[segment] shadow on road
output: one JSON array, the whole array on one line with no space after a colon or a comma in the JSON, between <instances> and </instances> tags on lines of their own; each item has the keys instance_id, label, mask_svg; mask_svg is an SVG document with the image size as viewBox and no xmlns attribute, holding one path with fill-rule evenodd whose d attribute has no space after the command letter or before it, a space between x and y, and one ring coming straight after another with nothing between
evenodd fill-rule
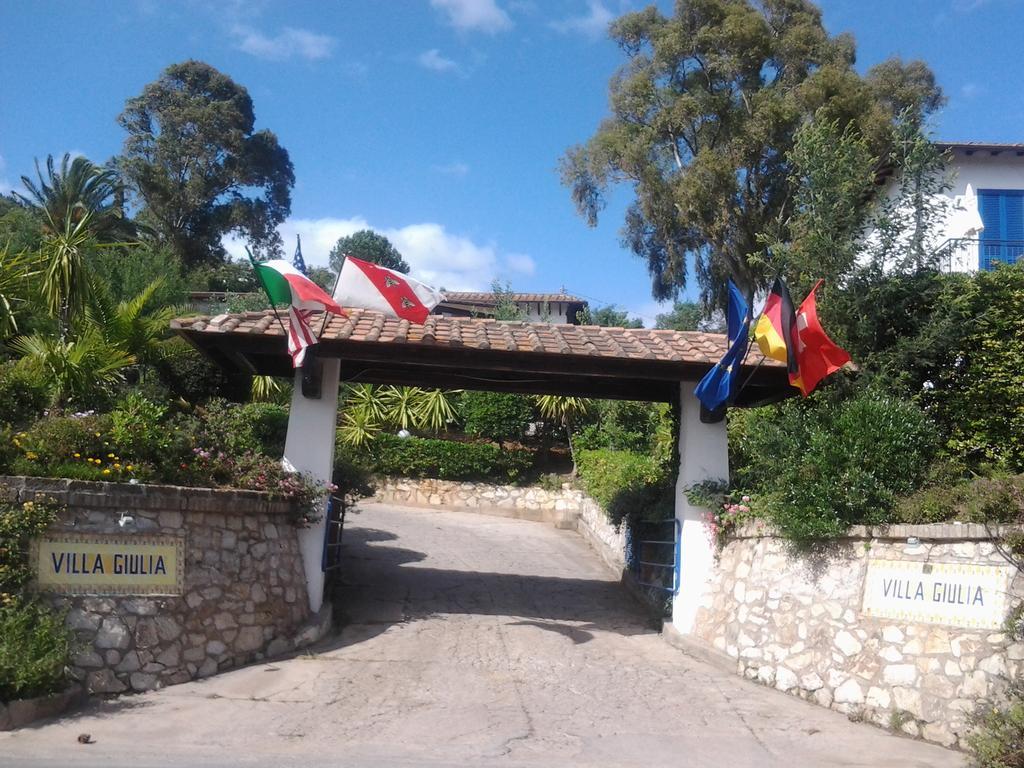
<instances>
[{"instance_id":1,"label":"shadow on road","mask_svg":"<svg viewBox=\"0 0 1024 768\"><path fill-rule=\"evenodd\" d=\"M612 631L626 636L655 633L660 629L618 582L596 579L574 578L420 567L416 565L427 558L427 553L385 543L397 540L397 536L383 529L354 527L346 530L342 574L332 596L341 632L317 650L331 650L358 643L379 635L393 625L445 614L506 616L517 619L509 625L532 626L564 635L578 645L592 640L594 631Z\"/></svg>"}]
</instances>

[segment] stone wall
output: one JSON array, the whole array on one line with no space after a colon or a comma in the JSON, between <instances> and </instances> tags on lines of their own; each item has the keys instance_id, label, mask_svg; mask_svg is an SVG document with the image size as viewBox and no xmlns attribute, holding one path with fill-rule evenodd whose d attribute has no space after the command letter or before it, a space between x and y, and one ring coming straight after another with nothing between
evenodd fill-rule
<instances>
[{"instance_id":1,"label":"stone wall","mask_svg":"<svg viewBox=\"0 0 1024 768\"><path fill-rule=\"evenodd\" d=\"M826 554L805 557L793 553L784 540L752 530L742 532L725 545L696 623L694 635L733 660L738 673L778 689L866 720L949 746L964 746L970 715L982 700L999 695L1010 679L1024 671L1024 644L1012 641L1001 629L984 630L875 618L862 613L868 559L1008 566L981 525L931 525L927 526L893 526L886 530L858 528ZM1010 584L1010 599L1024 595L1024 580L1016 573Z\"/></svg>"},{"instance_id":2,"label":"stone wall","mask_svg":"<svg viewBox=\"0 0 1024 768\"><path fill-rule=\"evenodd\" d=\"M184 538L184 593L179 596L113 595L54 595L53 604L67 612L67 624L74 631L79 649L72 661L72 674L91 694L147 690L211 675L217 671L295 649L319 639L329 627L329 610L311 617L291 506L287 502L270 500L265 493L0 476L0 487L17 501L48 496L67 506L52 531L58 533L116 534L121 537L162 535ZM122 512L133 520L120 526Z\"/></svg>"},{"instance_id":3,"label":"stone wall","mask_svg":"<svg viewBox=\"0 0 1024 768\"><path fill-rule=\"evenodd\" d=\"M539 487L502 485L483 483L395 477L376 478L376 497L378 501L402 505L474 510L481 513L564 525L571 528L587 498L581 491L568 488L548 490Z\"/></svg>"}]
</instances>

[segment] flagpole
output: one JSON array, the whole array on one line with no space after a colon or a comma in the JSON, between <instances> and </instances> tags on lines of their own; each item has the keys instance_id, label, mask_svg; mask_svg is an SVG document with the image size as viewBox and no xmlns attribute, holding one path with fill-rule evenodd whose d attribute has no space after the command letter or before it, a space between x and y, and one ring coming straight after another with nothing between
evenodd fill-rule
<instances>
[{"instance_id":1,"label":"flagpole","mask_svg":"<svg viewBox=\"0 0 1024 768\"><path fill-rule=\"evenodd\" d=\"M281 318L270 294L259 272L256 268L256 262L247 245L245 249L250 262L253 267L261 286L266 294L272 310L278 321L287 342L289 331L285 326Z\"/></svg>"},{"instance_id":2,"label":"flagpole","mask_svg":"<svg viewBox=\"0 0 1024 768\"><path fill-rule=\"evenodd\" d=\"M341 259L333 288L331 292L331 298L334 298L340 280L341 272L348 254L342 254ZM328 320L328 314L325 310L320 333L318 334L318 338L323 336Z\"/></svg>"}]
</instances>

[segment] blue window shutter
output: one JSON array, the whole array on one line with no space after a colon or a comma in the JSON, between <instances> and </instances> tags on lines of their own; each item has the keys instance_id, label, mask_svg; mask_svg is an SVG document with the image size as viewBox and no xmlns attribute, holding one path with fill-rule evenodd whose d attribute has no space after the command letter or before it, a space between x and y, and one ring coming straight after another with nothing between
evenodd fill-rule
<instances>
[{"instance_id":1,"label":"blue window shutter","mask_svg":"<svg viewBox=\"0 0 1024 768\"><path fill-rule=\"evenodd\" d=\"M978 190L979 209L984 226L981 237L980 269L992 269L996 262L1013 263L1024 250L1024 190Z\"/></svg>"}]
</instances>

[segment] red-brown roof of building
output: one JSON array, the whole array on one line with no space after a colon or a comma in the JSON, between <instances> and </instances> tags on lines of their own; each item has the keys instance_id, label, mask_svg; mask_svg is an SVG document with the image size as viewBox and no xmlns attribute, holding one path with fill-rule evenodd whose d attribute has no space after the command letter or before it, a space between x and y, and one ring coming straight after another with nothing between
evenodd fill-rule
<instances>
[{"instance_id":1,"label":"red-brown roof of building","mask_svg":"<svg viewBox=\"0 0 1024 768\"><path fill-rule=\"evenodd\" d=\"M320 338L322 342L338 341L401 344L582 357L706 364L718 362L726 351L726 337L720 334L666 330L635 329L522 322L505 322L483 318L454 318L431 315L422 326L361 309L352 309L348 318L331 316ZM272 311L183 318L172 321L171 328L187 334L227 334L247 337L258 336L283 337L284 331ZM764 358L754 344L743 364L748 365L781 366L778 362ZM321 319L312 321L313 328L319 332Z\"/></svg>"},{"instance_id":2,"label":"red-brown roof of building","mask_svg":"<svg viewBox=\"0 0 1024 768\"><path fill-rule=\"evenodd\" d=\"M555 302L588 303L584 299L564 293L505 293L500 297L514 302L532 302L551 303ZM455 303L494 304L500 299L498 295L492 292L475 292L445 291L445 301Z\"/></svg>"}]
</instances>

